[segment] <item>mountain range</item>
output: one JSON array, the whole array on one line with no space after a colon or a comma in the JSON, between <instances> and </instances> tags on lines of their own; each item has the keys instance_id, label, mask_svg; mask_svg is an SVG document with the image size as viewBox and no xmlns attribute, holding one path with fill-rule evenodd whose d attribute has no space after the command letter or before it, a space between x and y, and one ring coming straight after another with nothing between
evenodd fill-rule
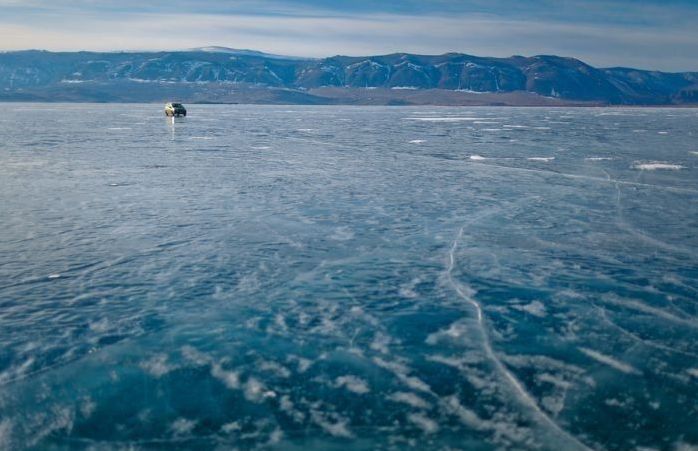
<instances>
[{"instance_id":1,"label":"mountain range","mask_svg":"<svg viewBox=\"0 0 698 451\"><path fill-rule=\"evenodd\" d=\"M698 105L698 72L671 73L625 68L596 68L574 58L544 55L531 57L515 56L504 58L480 57L457 53L438 55L419 55L404 53L364 57L340 56L318 59L273 55L251 50L240 50L221 47L209 47L182 51L136 52L53 52L33 50L0 53L0 101L154 102L176 100L187 102L329 104L389 104L506 105Z\"/></svg>"}]
</instances>

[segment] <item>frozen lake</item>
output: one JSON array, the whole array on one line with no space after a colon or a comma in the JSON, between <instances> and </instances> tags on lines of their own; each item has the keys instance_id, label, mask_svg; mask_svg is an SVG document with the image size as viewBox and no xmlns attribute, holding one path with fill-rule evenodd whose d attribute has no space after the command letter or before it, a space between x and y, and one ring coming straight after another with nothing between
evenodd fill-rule
<instances>
[{"instance_id":1,"label":"frozen lake","mask_svg":"<svg viewBox=\"0 0 698 451\"><path fill-rule=\"evenodd\" d=\"M0 119L0 449L226 448L321 449L680 449L698 445L698 109L583 109L384 107L189 106L189 117L170 123L159 105L85 105L3 104Z\"/></svg>"}]
</instances>

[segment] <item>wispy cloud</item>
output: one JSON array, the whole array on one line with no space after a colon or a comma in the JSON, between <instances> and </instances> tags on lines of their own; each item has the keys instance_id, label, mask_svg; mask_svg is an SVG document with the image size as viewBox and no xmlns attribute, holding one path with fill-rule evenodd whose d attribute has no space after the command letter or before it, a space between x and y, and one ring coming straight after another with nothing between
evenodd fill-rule
<instances>
[{"instance_id":1,"label":"wispy cloud","mask_svg":"<svg viewBox=\"0 0 698 451\"><path fill-rule=\"evenodd\" d=\"M399 13L382 6L367 14L368 3L360 1L353 7L337 8L324 1L227 2L201 1L198 12L192 11L192 3L179 0L149 2L148 7L131 0L121 2L81 0L63 4L64 0L49 3L39 0L0 0L0 5L6 13L0 19L0 45L7 49L42 48L53 50L134 50L178 49L214 45L256 49L276 53L317 57L338 54L362 55L400 51L424 53L441 53L452 51L492 56L558 54L577 57L598 66L632 66L666 70L698 70L698 30L693 26L697 17L695 9L677 4L664 8L648 3L622 16L618 1L588 1L585 13L580 12L576 21L569 20L569 11L580 5L573 1L562 2L564 8L536 16L520 8L492 10L492 2L460 2L469 5L468 11L448 1L434 1L428 11L420 12L418 5L408 1ZM607 11L608 15L604 20L592 20L590 12ZM535 0L534 4L543 7L547 0Z\"/></svg>"}]
</instances>

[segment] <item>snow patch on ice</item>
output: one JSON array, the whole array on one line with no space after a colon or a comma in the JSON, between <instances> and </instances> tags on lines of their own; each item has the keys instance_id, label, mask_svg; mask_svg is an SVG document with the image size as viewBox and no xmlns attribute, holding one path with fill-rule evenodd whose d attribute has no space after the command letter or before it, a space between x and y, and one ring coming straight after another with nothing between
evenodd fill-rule
<instances>
[{"instance_id":1,"label":"snow patch on ice","mask_svg":"<svg viewBox=\"0 0 698 451\"><path fill-rule=\"evenodd\" d=\"M404 120L410 120L428 122L443 122L447 123L452 122L472 122L485 120L487 118L463 117L409 117Z\"/></svg>"},{"instance_id":2,"label":"snow patch on ice","mask_svg":"<svg viewBox=\"0 0 698 451\"><path fill-rule=\"evenodd\" d=\"M349 391L358 394L365 394L371 391L366 381L358 377L350 375L345 376L340 376L335 379L335 387L341 388L341 387L345 388Z\"/></svg>"},{"instance_id":3,"label":"snow patch on ice","mask_svg":"<svg viewBox=\"0 0 698 451\"><path fill-rule=\"evenodd\" d=\"M13 449L12 430L12 424L10 418L5 418L0 421L0 449L6 449L8 450Z\"/></svg>"},{"instance_id":4,"label":"snow patch on ice","mask_svg":"<svg viewBox=\"0 0 698 451\"><path fill-rule=\"evenodd\" d=\"M530 314L534 316L541 317L541 318L546 316L546 311L545 306L541 302L536 300L528 304L522 306L518 305L511 307L517 310L523 311Z\"/></svg>"},{"instance_id":5,"label":"snow patch on ice","mask_svg":"<svg viewBox=\"0 0 698 451\"><path fill-rule=\"evenodd\" d=\"M354 232L350 228L345 226L335 228L334 233L329 238L336 241L346 241L351 240L354 236Z\"/></svg>"},{"instance_id":6,"label":"snow patch on ice","mask_svg":"<svg viewBox=\"0 0 698 451\"><path fill-rule=\"evenodd\" d=\"M179 418L173 422L170 426L170 430L176 435L186 435L190 434L197 425L197 421L184 418Z\"/></svg>"},{"instance_id":7,"label":"snow patch on ice","mask_svg":"<svg viewBox=\"0 0 698 451\"><path fill-rule=\"evenodd\" d=\"M80 412L84 418L90 418L96 409L96 404L90 397L86 397L88 398L83 399L79 407ZM1 439L0 442L1 444Z\"/></svg>"},{"instance_id":8,"label":"snow patch on ice","mask_svg":"<svg viewBox=\"0 0 698 451\"><path fill-rule=\"evenodd\" d=\"M583 347L577 348L589 357L595 360L600 363L604 364L613 368L626 374L633 374L638 375L642 373L635 368L628 364L619 361L611 357L593 350Z\"/></svg>"},{"instance_id":9,"label":"snow patch on ice","mask_svg":"<svg viewBox=\"0 0 698 451\"><path fill-rule=\"evenodd\" d=\"M241 430L241 425L236 421L232 422L230 422L222 425L221 427L221 431L226 434L228 434Z\"/></svg>"},{"instance_id":10,"label":"snow patch on ice","mask_svg":"<svg viewBox=\"0 0 698 451\"><path fill-rule=\"evenodd\" d=\"M140 363L140 367L145 371L156 378L160 378L170 372L173 368L167 363L168 359L168 356L164 354L154 355L151 359Z\"/></svg>"},{"instance_id":11,"label":"snow patch on ice","mask_svg":"<svg viewBox=\"0 0 698 451\"><path fill-rule=\"evenodd\" d=\"M410 376L409 374L411 370L408 367L401 363L395 362L389 362L378 357L374 357L373 362L378 366L391 372L404 384L414 390L431 393L431 388L422 380L414 376Z\"/></svg>"},{"instance_id":12,"label":"snow patch on ice","mask_svg":"<svg viewBox=\"0 0 698 451\"><path fill-rule=\"evenodd\" d=\"M240 388L240 382L238 373L234 371L228 371L223 369L220 363L213 363L211 369L211 375L217 379L221 382L228 388L232 390Z\"/></svg>"},{"instance_id":13,"label":"snow patch on ice","mask_svg":"<svg viewBox=\"0 0 698 451\"><path fill-rule=\"evenodd\" d=\"M439 430L439 426L435 421L420 413L412 413L407 416L409 421L413 423L421 429L424 433L431 434L435 433Z\"/></svg>"},{"instance_id":14,"label":"snow patch on ice","mask_svg":"<svg viewBox=\"0 0 698 451\"><path fill-rule=\"evenodd\" d=\"M431 345L435 345L442 341L455 341L459 342L463 340L461 339L466 336L467 330L466 325L462 322L456 322L451 324L448 328L430 334L425 340L427 344Z\"/></svg>"},{"instance_id":15,"label":"snow patch on ice","mask_svg":"<svg viewBox=\"0 0 698 451\"><path fill-rule=\"evenodd\" d=\"M431 405L425 400L419 396L413 393L407 392L396 392L387 397L388 400L400 403L406 404L412 407L422 409L430 409Z\"/></svg>"},{"instance_id":16,"label":"snow patch on ice","mask_svg":"<svg viewBox=\"0 0 698 451\"><path fill-rule=\"evenodd\" d=\"M657 170L678 170L686 168L682 165L663 162L648 162L646 163L637 163L633 166L635 169L642 170L650 171Z\"/></svg>"},{"instance_id":17,"label":"snow patch on ice","mask_svg":"<svg viewBox=\"0 0 698 451\"><path fill-rule=\"evenodd\" d=\"M294 404L288 395L284 395L280 398L279 405L279 409L284 413L293 419L296 423L301 423L305 421L306 415L301 411L296 409Z\"/></svg>"},{"instance_id":18,"label":"snow patch on ice","mask_svg":"<svg viewBox=\"0 0 698 451\"><path fill-rule=\"evenodd\" d=\"M327 414L317 410L311 410L311 417L314 423L321 427L325 432L335 437L348 438L354 437L348 427L349 419L341 418L336 415Z\"/></svg>"},{"instance_id":19,"label":"snow patch on ice","mask_svg":"<svg viewBox=\"0 0 698 451\"><path fill-rule=\"evenodd\" d=\"M265 385L254 377L250 377L245 383L244 392L245 398L251 402L260 403L268 398L272 398L276 397L276 393L274 391L268 390Z\"/></svg>"},{"instance_id":20,"label":"snow patch on ice","mask_svg":"<svg viewBox=\"0 0 698 451\"><path fill-rule=\"evenodd\" d=\"M389 347L392 342L393 341L391 337L380 332L377 332L373 340L370 345L370 348L375 351L379 352L383 354L389 354Z\"/></svg>"}]
</instances>

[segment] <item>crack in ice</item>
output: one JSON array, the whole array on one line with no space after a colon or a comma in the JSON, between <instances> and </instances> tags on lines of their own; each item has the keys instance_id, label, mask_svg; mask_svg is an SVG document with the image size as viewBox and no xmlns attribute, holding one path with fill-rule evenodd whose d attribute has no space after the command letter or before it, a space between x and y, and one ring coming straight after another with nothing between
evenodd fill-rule
<instances>
[{"instance_id":1,"label":"crack in ice","mask_svg":"<svg viewBox=\"0 0 698 451\"><path fill-rule=\"evenodd\" d=\"M572 174L547 170L536 169L516 167L470 161L466 163L470 165L484 166L497 169L514 171L555 176L572 179L600 182L639 187L651 188L673 192L677 192L693 194L698 194L698 190L674 186L668 186L624 180L620 180L609 178L594 177L581 174Z\"/></svg>"},{"instance_id":2,"label":"crack in ice","mask_svg":"<svg viewBox=\"0 0 698 451\"><path fill-rule=\"evenodd\" d=\"M447 280L460 297L474 308L477 318L478 328L482 338L484 351L486 355L511 386L522 403L531 409L537 419L569 443L571 449L592 450L562 428L549 416L545 413L512 372L508 370L501 360L493 350L484 322L484 317L481 304L475 298L475 290L468 286L464 287L454 279L453 272L455 265L455 253L459 243L462 238L465 225L460 228L448 253ZM474 220L479 220L489 214L485 214Z\"/></svg>"},{"instance_id":3,"label":"crack in ice","mask_svg":"<svg viewBox=\"0 0 698 451\"><path fill-rule=\"evenodd\" d=\"M619 227L640 240L645 242L652 246L671 252L683 254L692 257L693 253L688 249L673 245L648 235L635 227L625 220L621 199L621 190L620 186L621 182L617 180L611 179L609 174L604 170L609 178L609 182L613 183L616 191L615 201L617 213L617 223Z\"/></svg>"}]
</instances>

